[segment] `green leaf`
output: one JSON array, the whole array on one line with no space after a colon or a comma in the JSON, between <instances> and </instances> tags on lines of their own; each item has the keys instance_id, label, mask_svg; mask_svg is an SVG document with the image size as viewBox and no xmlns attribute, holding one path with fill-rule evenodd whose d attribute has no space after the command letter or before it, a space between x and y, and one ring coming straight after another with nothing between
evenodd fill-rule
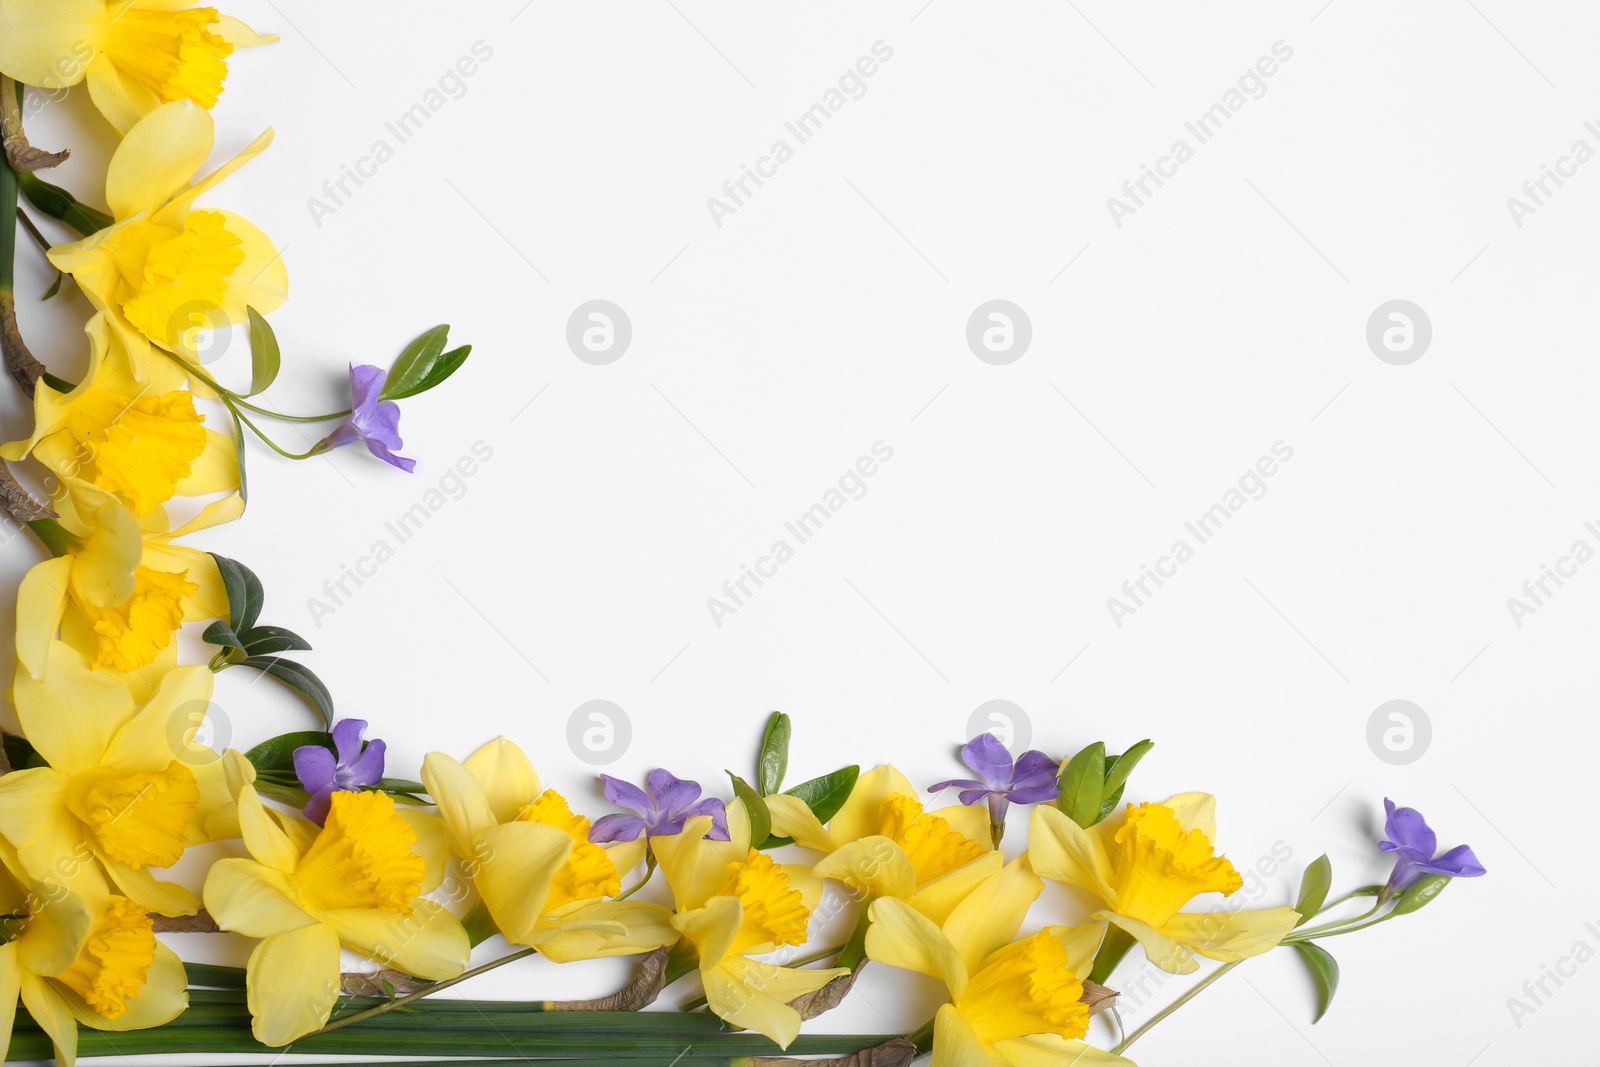
<instances>
[{"instance_id":1,"label":"green leaf","mask_svg":"<svg viewBox=\"0 0 1600 1067\"><path fill-rule=\"evenodd\" d=\"M331 751L335 750L331 734L324 731L294 731L270 738L251 749L244 756L255 767L259 775L270 777L276 772L284 772L293 776L293 753L296 748L312 745L319 745Z\"/></svg>"},{"instance_id":2,"label":"green leaf","mask_svg":"<svg viewBox=\"0 0 1600 1067\"><path fill-rule=\"evenodd\" d=\"M48 765L42 756L38 754L32 743L21 736L8 733L4 735L3 744L5 754L13 770L19 770L37 767L44 767Z\"/></svg>"},{"instance_id":3,"label":"green leaf","mask_svg":"<svg viewBox=\"0 0 1600 1067\"><path fill-rule=\"evenodd\" d=\"M1445 887L1451 880L1451 876L1440 874L1433 874L1424 877L1403 891L1397 899L1392 914L1397 915L1412 913L1430 903Z\"/></svg>"},{"instance_id":4,"label":"green leaf","mask_svg":"<svg viewBox=\"0 0 1600 1067\"><path fill-rule=\"evenodd\" d=\"M327 724L331 726L334 720L334 707L331 693L317 675L302 664L276 656L252 656L242 662L244 666L252 667L272 677L301 694L313 708L317 710Z\"/></svg>"},{"instance_id":5,"label":"green leaf","mask_svg":"<svg viewBox=\"0 0 1600 1067\"><path fill-rule=\"evenodd\" d=\"M829 774L803 782L786 791L786 795L797 797L807 804L818 821L825 824L833 818L848 799L859 776L859 766L849 765Z\"/></svg>"},{"instance_id":6,"label":"green leaf","mask_svg":"<svg viewBox=\"0 0 1600 1067\"><path fill-rule=\"evenodd\" d=\"M40 300L48 300L56 296L59 292L66 276L64 272L58 271L53 284L45 291Z\"/></svg>"},{"instance_id":7,"label":"green leaf","mask_svg":"<svg viewBox=\"0 0 1600 1067\"><path fill-rule=\"evenodd\" d=\"M271 385L279 373L281 362L280 348L274 332L268 321L252 307L247 307L252 363L252 378L249 397L261 393Z\"/></svg>"},{"instance_id":8,"label":"green leaf","mask_svg":"<svg viewBox=\"0 0 1600 1067\"><path fill-rule=\"evenodd\" d=\"M246 467L245 438L245 429L237 411L230 406L229 410L235 426L235 443L236 461L239 477L239 491L242 504L248 505L248 489Z\"/></svg>"},{"instance_id":9,"label":"green leaf","mask_svg":"<svg viewBox=\"0 0 1600 1067\"><path fill-rule=\"evenodd\" d=\"M1105 748L1103 742L1095 742L1074 755L1062 768L1059 778L1058 808L1081 827L1088 828L1098 823L1105 795Z\"/></svg>"},{"instance_id":10,"label":"green leaf","mask_svg":"<svg viewBox=\"0 0 1600 1067\"><path fill-rule=\"evenodd\" d=\"M747 781L727 770L732 783L735 795L743 802L749 817L750 829L750 840L763 842L770 836L771 826L771 815L764 799Z\"/></svg>"},{"instance_id":11,"label":"green leaf","mask_svg":"<svg viewBox=\"0 0 1600 1067\"><path fill-rule=\"evenodd\" d=\"M424 796L428 795L425 785L417 781L395 778L382 778L372 787L383 792L416 794ZM365 742L362 749L365 749Z\"/></svg>"},{"instance_id":12,"label":"green leaf","mask_svg":"<svg viewBox=\"0 0 1600 1067\"><path fill-rule=\"evenodd\" d=\"M426 332L408 345L390 369L380 394L381 399L390 400L402 399L430 389L447 378L464 362L470 352L470 345L445 353L444 348L448 337L449 325L440 325Z\"/></svg>"},{"instance_id":13,"label":"green leaf","mask_svg":"<svg viewBox=\"0 0 1600 1067\"><path fill-rule=\"evenodd\" d=\"M258 577L248 568L238 562L215 553L211 553L222 577L229 604L229 623L235 634L243 633L254 626L264 603L264 590Z\"/></svg>"},{"instance_id":14,"label":"green leaf","mask_svg":"<svg viewBox=\"0 0 1600 1067\"><path fill-rule=\"evenodd\" d=\"M1331 886L1331 862L1325 853L1306 867L1302 877L1300 889L1295 907L1300 917L1295 927L1303 925L1322 910Z\"/></svg>"},{"instance_id":15,"label":"green leaf","mask_svg":"<svg viewBox=\"0 0 1600 1067\"><path fill-rule=\"evenodd\" d=\"M1339 968L1335 959L1326 950L1311 941L1293 942L1293 947L1298 951L1311 975L1316 992L1317 1004L1313 1024L1319 1021L1326 1013L1337 990L1339 979Z\"/></svg>"},{"instance_id":16,"label":"green leaf","mask_svg":"<svg viewBox=\"0 0 1600 1067\"><path fill-rule=\"evenodd\" d=\"M1097 822L1103 821L1115 812L1121 801L1124 794L1124 786L1119 785L1114 792L1105 797L1101 805Z\"/></svg>"},{"instance_id":17,"label":"green leaf","mask_svg":"<svg viewBox=\"0 0 1600 1067\"><path fill-rule=\"evenodd\" d=\"M238 635L243 647L252 655L266 655L293 650L310 650L312 646L306 640L295 633L282 627L271 625L257 625Z\"/></svg>"},{"instance_id":18,"label":"green leaf","mask_svg":"<svg viewBox=\"0 0 1600 1067\"><path fill-rule=\"evenodd\" d=\"M787 769L788 751L791 735L791 722L787 714L775 711L769 719L758 758L757 771L757 787L763 797L779 791Z\"/></svg>"},{"instance_id":19,"label":"green leaf","mask_svg":"<svg viewBox=\"0 0 1600 1067\"><path fill-rule=\"evenodd\" d=\"M1112 760L1106 769L1104 793L1109 796L1112 792L1120 793L1127 779L1135 767L1154 746L1153 741L1146 739L1133 746L1121 755Z\"/></svg>"},{"instance_id":20,"label":"green leaf","mask_svg":"<svg viewBox=\"0 0 1600 1067\"><path fill-rule=\"evenodd\" d=\"M234 632L229 624L222 619L214 620L204 631L201 638L208 643L213 644L229 650L236 650L242 653L246 651L246 645Z\"/></svg>"}]
</instances>

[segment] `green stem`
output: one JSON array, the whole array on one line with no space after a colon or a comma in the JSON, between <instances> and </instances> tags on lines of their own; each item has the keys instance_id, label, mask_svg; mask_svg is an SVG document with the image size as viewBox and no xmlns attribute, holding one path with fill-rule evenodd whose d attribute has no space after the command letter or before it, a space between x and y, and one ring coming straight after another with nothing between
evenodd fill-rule
<instances>
[{"instance_id":1,"label":"green stem","mask_svg":"<svg viewBox=\"0 0 1600 1067\"><path fill-rule=\"evenodd\" d=\"M224 405L228 407L239 420L276 453L288 459L295 460L305 460L320 454L315 447L305 453L297 454L288 451L279 445L268 436L235 406L235 402L230 394L224 392L219 394Z\"/></svg>"},{"instance_id":2,"label":"green stem","mask_svg":"<svg viewBox=\"0 0 1600 1067\"><path fill-rule=\"evenodd\" d=\"M404 996L387 1000L375 1006L332 1021L308 1036L312 1037L337 1030L363 1020L381 1015L476 976L498 968L507 964L536 954L536 949L529 947L469 970L454 978L441 981Z\"/></svg>"},{"instance_id":3,"label":"green stem","mask_svg":"<svg viewBox=\"0 0 1600 1067\"><path fill-rule=\"evenodd\" d=\"M38 519L27 523L29 528L43 545L51 552L55 558L80 550L83 545L83 540L64 527L55 519Z\"/></svg>"},{"instance_id":4,"label":"green stem","mask_svg":"<svg viewBox=\"0 0 1600 1067\"><path fill-rule=\"evenodd\" d=\"M1177 1010L1243 961L1236 960L1222 965L1193 987L1135 1030L1111 1050L1113 1055L1121 1054L1150 1029Z\"/></svg>"},{"instance_id":5,"label":"green stem","mask_svg":"<svg viewBox=\"0 0 1600 1067\"><path fill-rule=\"evenodd\" d=\"M646 851L646 872L637 883L613 899L620 901L632 896L650 882L657 868L657 862L652 851Z\"/></svg>"},{"instance_id":6,"label":"green stem","mask_svg":"<svg viewBox=\"0 0 1600 1067\"><path fill-rule=\"evenodd\" d=\"M1355 924L1363 923L1377 913L1382 906L1381 902L1368 911L1349 919L1339 920L1318 926L1298 929L1292 932L1285 940L1305 940L1351 927Z\"/></svg>"},{"instance_id":7,"label":"green stem","mask_svg":"<svg viewBox=\"0 0 1600 1067\"><path fill-rule=\"evenodd\" d=\"M866 958L865 940L870 924L870 908L873 898L869 895L862 900L856 925L851 935L839 952L834 965L855 972Z\"/></svg>"},{"instance_id":8,"label":"green stem","mask_svg":"<svg viewBox=\"0 0 1600 1067\"><path fill-rule=\"evenodd\" d=\"M17 175L20 192L40 211L63 222L83 236L88 236L112 225L115 221L112 216L81 203L67 190L47 182L31 172Z\"/></svg>"},{"instance_id":9,"label":"green stem","mask_svg":"<svg viewBox=\"0 0 1600 1067\"><path fill-rule=\"evenodd\" d=\"M906 1036L906 1040L910 1041L916 1048L918 1057L931 1053L933 1048L935 1025L935 1020L930 1019L916 1030Z\"/></svg>"},{"instance_id":10,"label":"green stem","mask_svg":"<svg viewBox=\"0 0 1600 1067\"><path fill-rule=\"evenodd\" d=\"M1326 927L1321 927L1303 931L1296 931L1282 939L1284 944L1307 941L1350 933L1369 928L1387 921L1395 917L1395 913L1391 912L1380 917L1351 925L1340 926L1336 924Z\"/></svg>"},{"instance_id":11,"label":"green stem","mask_svg":"<svg viewBox=\"0 0 1600 1067\"><path fill-rule=\"evenodd\" d=\"M1110 925L1103 941L1095 957L1093 967L1089 976L1091 981L1104 985L1114 971L1136 942L1132 935L1116 925Z\"/></svg>"},{"instance_id":12,"label":"green stem","mask_svg":"<svg viewBox=\"0 0 1600 1067\"><path fill-rule=\"evenodd\" d=\"M229 393L236 404L249 410L265 416L283 421L298 422L323 422L345 418L351 414L351 409L321 415L305 416L290 415L274 411L251 403L228 390L220 390Z\"/></svg>"}]
</instances>

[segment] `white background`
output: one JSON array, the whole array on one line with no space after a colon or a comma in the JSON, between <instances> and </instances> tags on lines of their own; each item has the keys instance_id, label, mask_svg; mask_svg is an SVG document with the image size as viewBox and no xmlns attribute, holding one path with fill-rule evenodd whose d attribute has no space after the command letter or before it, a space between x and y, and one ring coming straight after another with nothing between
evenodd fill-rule
<instances>
[{"instance_id":1,"label":"white background","mask_svg":"<svg viewBox=\"0 0 1600 1067\"><path fill-rule=\"evenodd\" d=\"M1584 966L1536 1003L1522 989L1582 943L1600 951L1591 777L1599 564L1579 572L1518 628L1505 603L1598 520L1592 303L1599 162L1580 170L1518 228L1505 204L1600 119L1594 12L1584 5L1346 0L1127 8L1105 3L719 5L698 1L339 5L260 0L229 9L283 43L236 59L218 116L220 162L270 123L278 143L209 199L250 216L284 249L294 296L274 318L286 365L269 402L301 413L343 406L346 362L387 363L412 336L443 320L475 354L446 388L404 404L411 478L353 451L294 465L255 449L246 519L197 540L256 568L269 591L265 619L305 632L344 715L368 718L403 776L433 747L462 756L499 732L524 744L549 783L600 815L594 771L567 748L566 719L584 700L615 700L631 718L632 746L605 770L636 780L658 764L715 786L723 768L747 769L769 710L795 717L791 782L852 762L893 761L922 785L952 775L973 708L1003 698L1027 710L1034 745L1059 756L1092 741L1158 743L1131 783L1130 800L1201 788L1220 795L1220 845L1240 866L1292 849L1253 904L1289 903L1303 865L1327 851L1340 889L1381 879L1381 798L1420 807L1448 845L1469 842L1490 871L1413 918L1331 942L1345 981L1328 1017L1313 1029L1311 988L1287 951L1247 964L1134 1048L1143 1063L1586 1063L1600 966ZM881 439L894 456L747 604L716 626L706 604ZM1142 609L1115 625L1106 604L1280 440L1294 456ZM720 228L705 203L758 157L880 40L894 56ZM479 41L493 54L355 195L318 220L307 201L359 159ZM324 591L481 440L494 456L334 614L313 618ZM291 697L236 670L218 678L216 740L242 748L313 720ZM879 967L820 1029L907 1030L928 1016L928 984ZM77 152L56 179L94 200L110 138L81 95L35 119L35 143ZM82 365L81 295L34 307L48 275L28 266L19 297L36 352L56 369ZM596 297L617 302L632 320L632 347L609 367L582 363L564 341L568 315ZM558 998L616 986L617 966L530 964L466 991ZM1015 364L993 367L967 349L967 316L995 297L1026 309L1034 340ZM1396 297L1426 309L1433 344L1408 367L1380 362L1364 339L1369 314ZM1368 749L1368 716L1397 697L1425 708L1434 736L1420 760L1392 767ZM1294 53L1208 144L1184 130L1280 40ZM1105 203L1181 137L1195 156L1118 228ZM1148 980L1123 1006L1131 1027L1187 984ZM39 554L19 538L3 559L12 584ZM249 373L241 337L216 364L233 381ZM243 941L189 938L189 954L243 953ZM1112 983L1130 989L1149 969L1130 962ZM1508 997L1538 1009L1515 1022Z\"/></svg>"}]
</instances>

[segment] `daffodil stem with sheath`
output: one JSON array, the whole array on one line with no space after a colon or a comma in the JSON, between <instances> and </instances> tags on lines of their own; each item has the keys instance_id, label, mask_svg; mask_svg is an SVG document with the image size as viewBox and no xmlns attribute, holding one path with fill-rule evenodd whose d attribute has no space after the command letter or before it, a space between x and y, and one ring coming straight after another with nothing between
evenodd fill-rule
<instances>
[{"instance_id":1,"label":"daffodil stem with sheath","mask_svg":"<svg viewBox=\"0 0 1600 1067\"><path fill-rule=\"evenodd\" d=\"M394 1010L415 1001L507 964L536 954L536 949L529 947L468 970L456 977L435 983L415 992L385 1001L372 1007L331 1021L308 1036L315 1037Z\"/></svg>"},{"instance_id":2,"label":"daffodil stem with sheath","mask_svg":"<svg viewBox=\"0 0 1600 1067\"><path fill-rule=\"evenodd\" d=\"M1135 943L1135 939L1119 926L1110 925L1103 941L1095 957L1089 979L1100 984L1106 984L1111 975Z\"/></svg>"}]
</instances>

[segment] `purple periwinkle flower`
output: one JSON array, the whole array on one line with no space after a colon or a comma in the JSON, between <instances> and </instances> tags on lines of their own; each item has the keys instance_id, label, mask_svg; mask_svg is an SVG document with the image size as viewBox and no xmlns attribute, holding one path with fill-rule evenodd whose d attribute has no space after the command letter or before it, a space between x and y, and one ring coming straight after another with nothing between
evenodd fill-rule
<instances>
[{"instance_id":1,"label":"purple periwinkle flower","mask_svg":"<svg viewBox=\"0 0 1600 1067\"><path fill-rule=\"evenodd\" d=\"M954 779L938 783L929 789L930 794L959 786L961 803L969 806L985 799L989 801L992 825L997 828L1003 825L1010 803L1031 804L1052 800L1057 796L1057 763L1041 752L1030 750L1014 761L1007 747L990 732L975 738L961 749L963 763L977 775L977 779Z\"/></svg>"},{"instance_id":2,"label":"purple periwinkle flower","mask_svg":"<svg viewBox=\"0 0 1600 1067\"><path fill-rule=\"evenodd\" d=\"M714 798L701 799L701 788L697 782L680 780L664 769L656 769L647 774L646 790L608 775L601 776L605 783L604 795L609 802L635 813L631 815L617 813L603 816L592 825L590 840L596 843L636 840L642 833L649 837L677 834L683 831L686 821L691 817L709 815L713 825L707 836L710 840L729 841L726 811L722 801Z\"/></svg>"},{"instance_id":3,"label":"purple periwinkle flower","mask_svg":"<svg viewBox=\"0 0 1600 1067\"><path fill-rule=\"evenodd\" d=\"M383 778L386 746L382 740L374 740L363 745L361 735L368 724L363 720L343 719L334 725L331 732L337 755L320 744L298 747L293 754L296 776L311 795L303 810L307 818L319 825L324 824L330 808L332 794L336 791L356 791L376 784Z\"/></svg>"},{"instance_id":4,"label":"purple periwinkle flower","mask_svg":"<svg viewBox=\"0 0 1600 1067\"><path fill-rule=\"evenodd\" d=\"M409 473L415 468L415 461L398 455L394 451L404 446L398 431L400 412L397 403L379 399L387 372L375 366L351 364L349 374L352 397L351 414L313 449L313 453L321 453L359 441L376 457Z\"/></svg>"},{"instance_id":5,"label":"purple periwinkle flower","mask_svg":"<svg viewBox=\"0 0 1600 1067\"><path fill-rule=\"evenodd\" d=\"M1476 877L1487 873L1468 845L1460 845L1436 857L1437 838L1421 814L1413 808L1398 808L1391 799L1385 798L1386 820L1386 840L1379 843L1380 850L1396 854L1396 864L1383 893L1386 898L1398 894L1427 874L1440 874L1455 877Z\"/></svg>"}]
</instances>

